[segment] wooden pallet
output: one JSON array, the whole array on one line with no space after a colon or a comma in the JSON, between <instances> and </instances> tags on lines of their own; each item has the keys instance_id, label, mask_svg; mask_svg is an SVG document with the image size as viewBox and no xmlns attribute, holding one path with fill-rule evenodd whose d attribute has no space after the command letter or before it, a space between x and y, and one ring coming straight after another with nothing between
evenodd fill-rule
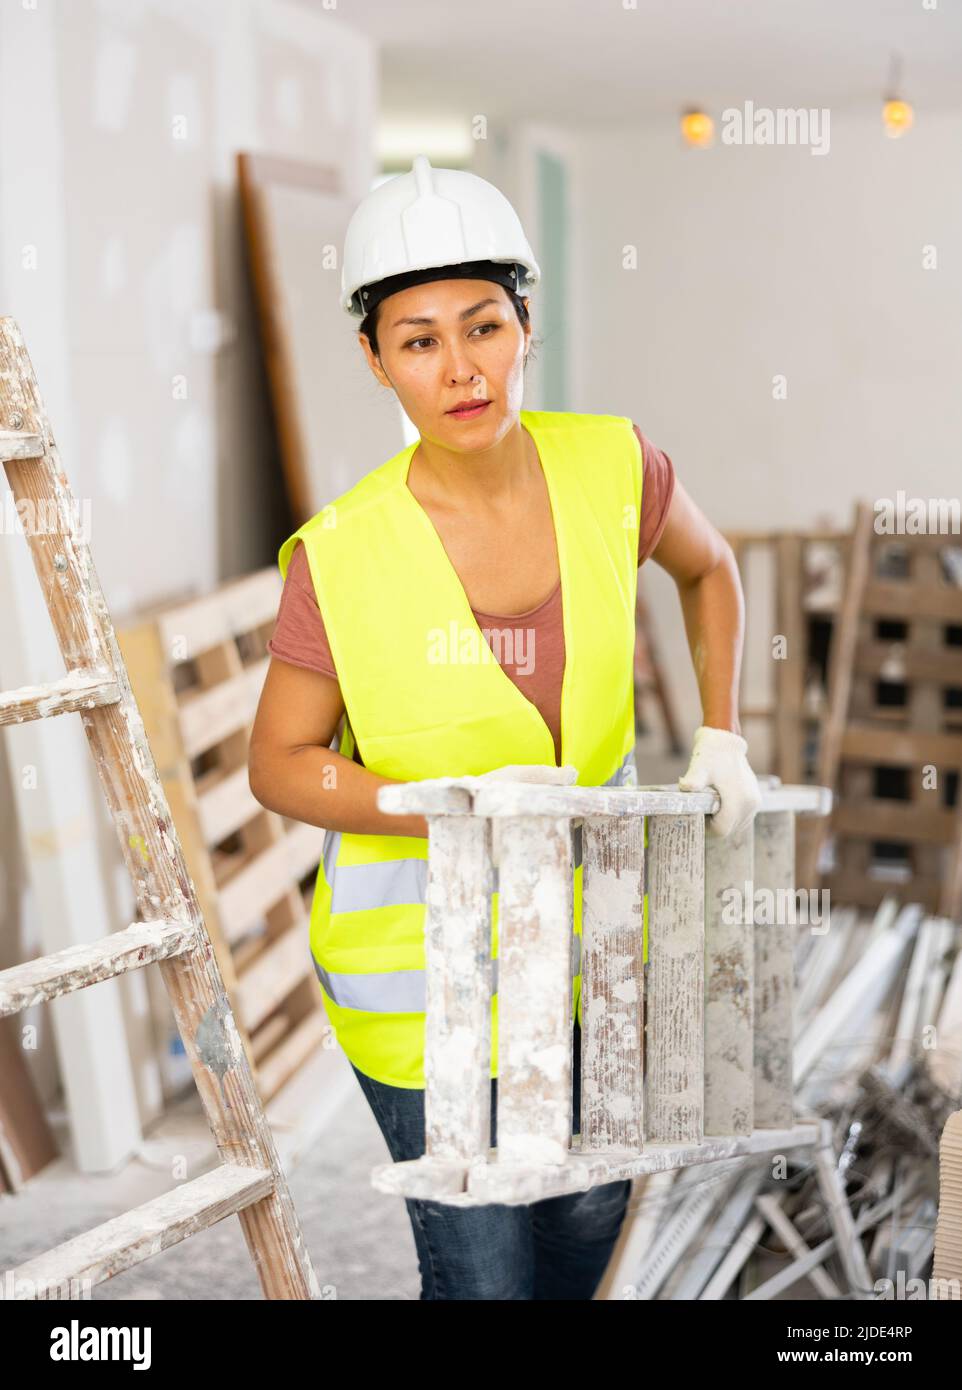
<instances>
[{"instance_id":1,"label":"wooden pallet","mask_svg":"<svg viewBox=\"0 0 962 1390\"><path fill-rule=\"evenodd\" d=\"M642 575L639 575L636 597L635 624L636 637L634 657L634 691L636 735L640 737L648 732L647 705L650 698L657 705L664 728L667 749L673 756L680 756L684 751L677 713L667 679L648 605L644 596Z\"/></svg>"},{"instance_id":2,"label":"wooden pallet","mask_svg":"<svg viewBox=\"0 0 962 1390\"><path fill-rule=\"evenodd\" d=\"M265 648L276 618L282 579L273 567L227 584L208 595L156 611L118 634L130 675L236 1018L264 1102L273 1097L322 1046L330 1034L310 956L308 929L310 895L325 833L319 828L287 820L259 806L249 789L247 759L251 727L269 659Z\"/></svg>"},{"instance_id":3,"label":"wooden pallet","mask_svg":"<svg viewBox=\"0 0 962 1390\"><path fill-rule=\"evenodd\" d=\"M768 733L768 759L757 763L789 785L818 781L818 745L827 702L827 653L841 594L850 536L845 530L815 528L796 531L729 531L725 533L736 557L745 598L746 616L742 692L739 715L743 731L755 749L754 733L760 727ZM796 826L798 861L811 864L810 841L818 822L799 817ZM759 669L770 671L767 699L745 698ZM777 636L785 642L775 660L773 641Z\"/></svg>"},{"instance_id":4,"label":"wooden pallet","mask_svg":"<svg viewBox=\"0 0 962 1390\"><path fill-rule=\"evenodd\" d=\"M766 703L742 702L738 713L743 727L750 733L755 723L762 723L772 731L768 772L791 784L817 780L817 736L827 697L825 653L840 595L840 577L846 561L849 533L822 528L805 531L725 531L738 565L746 604L746 661L752 643L764 644L763 661L771 658L771 643L776 636L784 637L785 649L780 659L772 659L770 698ZM766 609L762 594L771 600Z\"/></svg>"},{"instance_id":5,"label":"wooden pallet","mask_svg":"<svg viewBox=\"0 0 962 1390\"><path fill-rule=\"evenodd\" d=\"M819 867L826 868L824 882L838 901L872 908L888 893L903 902L920 902L926 910L954 918L962 909L962 588L949 569L946 553L961 545L952 535L877 535L872 509L863 502L857 508L848 559L844 593L831 641L828 706L820 740L818 780L836 789L835 809L827 826L816 827L803 868L811 880ZM824 834L832 836L835 863L818 865Z\"/></svg>"}]
</instances>

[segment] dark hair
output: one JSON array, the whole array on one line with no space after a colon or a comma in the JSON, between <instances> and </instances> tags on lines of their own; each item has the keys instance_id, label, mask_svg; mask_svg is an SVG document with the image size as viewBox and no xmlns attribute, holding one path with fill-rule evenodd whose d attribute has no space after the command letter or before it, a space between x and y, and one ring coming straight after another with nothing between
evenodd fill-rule
<instances>
[{"instance_id":1,"label":"dark hair","mask_svg":"<svg viewBox=\"0 0 962 1390\"><path fill-rule=\"evenodd\" d=\"M379 351L377 337L377 328L382 300L365 316L359 327L358 332L365 335L368 339L375 356L379 356ZM527 326L530 318L528 310L521 296L506 286L502 286L512 303L522 328ZM532 355L530 348L528 356Z\"/></svg>"}]
</instances>

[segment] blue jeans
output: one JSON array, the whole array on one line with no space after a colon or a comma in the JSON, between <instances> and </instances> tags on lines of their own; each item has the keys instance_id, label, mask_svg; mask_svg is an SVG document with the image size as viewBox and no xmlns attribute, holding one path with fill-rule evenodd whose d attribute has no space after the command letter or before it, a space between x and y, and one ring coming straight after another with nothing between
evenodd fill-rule
<instances>
[{"instance_id":1,"label":"blue jeans","mask_svg":"<svg viewBox=\"0 0 962 1390\"><path fill-rule=\"evenodd\" d=\"M412 1227L421 1272L421 1300L591 1300L601 1280L624 1220L631 1184L626 1178L583 1191L540 1200L528 1205L487 1204L466 1209L423 1199L404 1198ZM375 1080L353 1068L395 1162L412 1159L424 1154L424 1091L395 1087ZM580 1027L575 1022L573 1044L573 1130L580 1123ZM491 1079L491 1142L495 1146L497 1079Z\"/></svg>"}]
</instances>

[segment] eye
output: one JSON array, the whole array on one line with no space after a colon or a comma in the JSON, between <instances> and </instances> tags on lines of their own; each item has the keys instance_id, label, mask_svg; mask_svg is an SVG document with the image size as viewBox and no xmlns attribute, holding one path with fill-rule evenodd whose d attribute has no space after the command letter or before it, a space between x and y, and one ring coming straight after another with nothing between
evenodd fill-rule
<instances>
[{"instance_id":1,"label":"eye","mask_svg":"<svg viewBox=\"0 0 962 1390\"><path fill-rule=\"evenodd\" d=\"M487 328L493 331L500 327L500 323L488 323L477 325L477 329L482 329ZM484 335L489 337L489 334Z\"/></svg>"},{"instance_id":2,"label":"eye","mask_svg":"<svg viewBox=\"0 0 962 1390\"><path fill-rule=\"evenodd\" d=\"M434 341L429 337L423 337L411 341L405 346L413 348L416 344L421 343Z\"/></svg>"}]
</instances>

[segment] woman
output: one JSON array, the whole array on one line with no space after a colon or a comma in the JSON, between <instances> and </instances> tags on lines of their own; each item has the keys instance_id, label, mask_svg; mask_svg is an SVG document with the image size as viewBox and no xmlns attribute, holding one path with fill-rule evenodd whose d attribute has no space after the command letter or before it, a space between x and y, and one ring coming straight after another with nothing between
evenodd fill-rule
<instances>
[{"instance_id":1,"label":"woman","mask_svg":"<svg viewBox=\"0 0 962 1390\"><path fill-rule=\"evenodd\" d=\"M634 783L633 647L637 566L650 552L677 583L704 710L683 789L717 788L721 804L711 829L725 835L749 820L760 800L736 717L743 602L732 551L674 478L671 465L625 417L523 410L523 374L531 339L528 294L541 275L513 208L493 186L466 172L434 169L419 155L410 173L387 181L363 199L348 227L342 271L342 306L357 320L364 357L379 384L394 391L420 437L305 524L280 550L285 587L251 744L250 785L258 801L277 812L328 829L311 915L311 947L327 1013L396 1162L424 1153L424 905L427 825L423 817L386 815L375 805L378 788L393 781L493 773L590 785ZM524 1206L456 1207L407 1199L421 1270L423 1299L590 1299L600 1282L623 1220L630 1185L626 1180ZM573 1126L579 1124L580 974L574 974ZM492 994L492 1143L496 1143L497 991ZM580 933L581 867L576 858L574 931Z\"/></svg>"}]
</instances>

